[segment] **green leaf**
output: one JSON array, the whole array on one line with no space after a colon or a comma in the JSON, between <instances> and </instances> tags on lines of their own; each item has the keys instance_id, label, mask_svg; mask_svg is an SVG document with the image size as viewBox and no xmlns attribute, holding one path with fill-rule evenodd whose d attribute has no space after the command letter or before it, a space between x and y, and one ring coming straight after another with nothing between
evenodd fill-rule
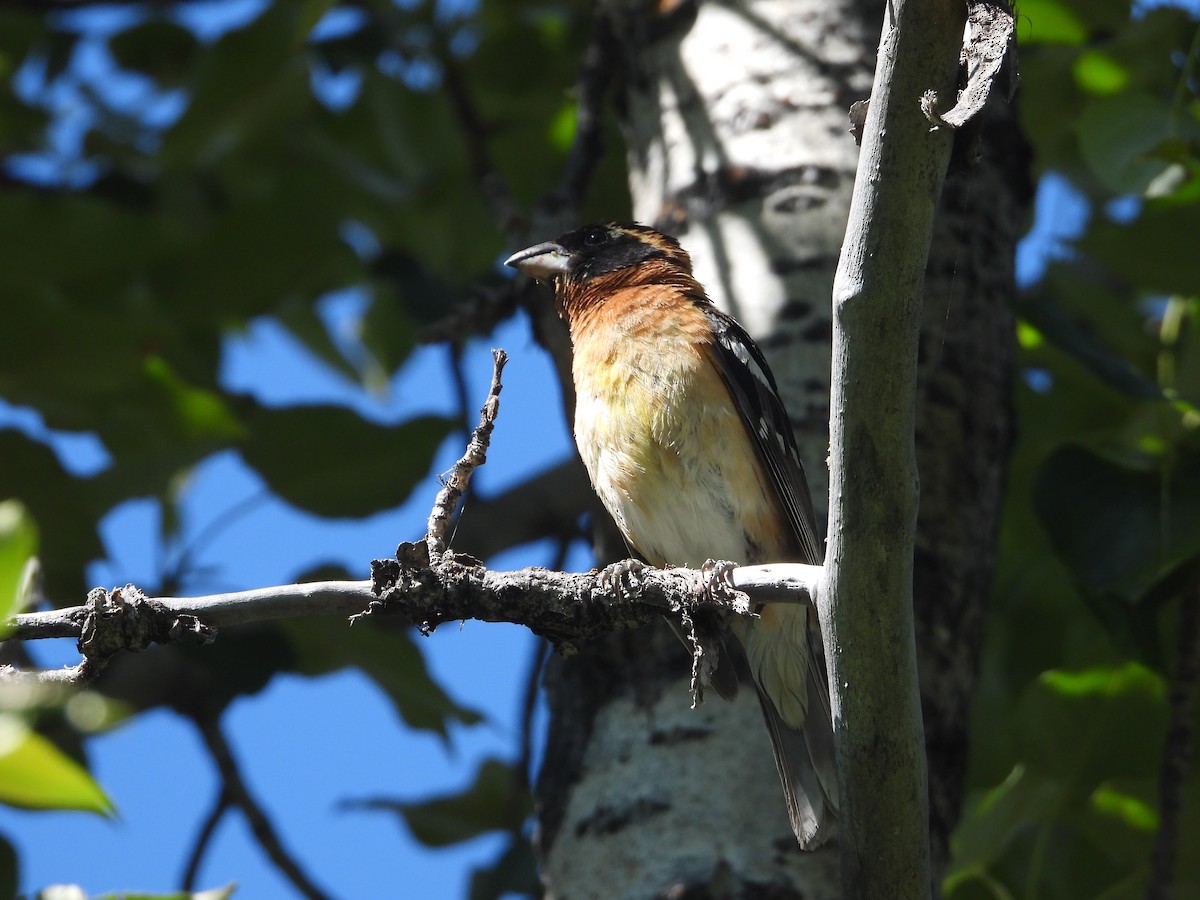
<instances>
[{"instance_id":1,"label":"green leaf","mask_svg":"<svg viewBox=\"0 0 1200 900\"><path fill-rule=\"evenodd\" d=\"M1083 43L1087 36L1087 30L1080 18L1068 5L1056 0L1022 0L1018 12L1018 33L1022 44L1065 44L1078 45Z\"/></svg>"},{"instance_id":2,"label":"green leaf","mask_svg":"<svg viewBox=\"0 0 1200 900\"><path fill-rule=\"evenodd\" d=\"M1147 202L1138 218L1127 224L1096 222L1078 243L1079 247L1100 264L1148 292L1175 293L1193 297L1200 288L1200 253L1196 252L1196 235L1200 233L1200 204L1181 205L1157 201Z\"/></svg>"},{"instance_id":3,"label":"green leaf","mask_svg":"<svg viewBox=\"0 0 1200 900\"><path fill-rule=\"evenodd\" d=\"M512 765L491 758L481 765L475 783L464 792L417 803L409 803L379 798L347 802L346 807L354 809L389 810L401 814L416 839L429 847L443 847L469 840L492 831L519 829L533 809L531 799L514 773Z\"/></svg>"},{"instance_id":4,"label":"green leaf","mask_svg":"<svg viewBox=\"0 0 1200 900\"><path fill-rule=\"evenodd\" d=\"M239 447L246 463L258 471L275 493L288 502L325 517L361 517L402 504L416 485L426 479L437 447L450 431L453 423L438 417L420 417L392 427L370 423L352 411L336 406L314 406L274 409L247 402L241 414L250 434ZM437 488L429 479L431 501Z\"/></svg>"},{"instance_id":5,"label":"green leaf","mask_svg":"<svg viewBox=\"0 0 1200 900\"><path fill-rule=\"evenodd\" d=\"M0 637L4 632L3 623L17 611L25 599L22 594L28 566L37 552L38 538L36 526L24 505L17 500L0 501Z\"/></svg>"},{"instance_id":6,"label":"green leaf","mask_svg":"<svg viewBox=\"0 0 1200 900\"><path fill-rule=\"evenodd\" d=\"M1114 597L1129 603L1139 600L1188 559L1200 552L1200 459L1182 459L1169 475L1152 468L1137 468L1101 456L1079 445L1068 445L1055 450L1042 465L1034 481L1035 505L1057 553L1068 566L1084 592L1094 597Z\"/></svg>"},{"instance_id":7,"label":"green leaf","mask_svg":"<svg viewBox=\"0 0 1200 900\"><path fill-rule=\"evenodd\" d=\"M1103 185L1114 193L1142 195L1171 163L1156 152L1175 133L1175 116L1167 100L1144 91L1126 91L1114 95L1093 99L1082 112L1077 125L1081 155ZM1081 56L1079 61L1105 59L1100 53ZM1096 73L1099 63L1094 63L1091 70Z\"/></svg>"},{"instance_id":8,"label":"green leaf","mask_svg":"<svg viewBox=\"0 0 1200 900\"><path fill-rule=\"evenodd\" d=\"M1156 832L1159 824L1158 812L1143 799L1121 790L1112 784L1107 782L1097 787L1091 797L1091 805L1098 813L1118 820L1129 828L1150 833Z\"/></svg>"},{"instance_id":9,"label":"green leaf","mask_svg":"<svg viewBox=\"0 0 1200 900\"><path fill-rule=\"evenodd\" d=\"M207 440L228 441L243 433L243 428L229 409L224 398L219 392L196 387L189 384L177 374L166 360L158 356L149 356L144 361L144 371L150 382L163 393L173 417L173 425L182 440L188 442Z\"/></svg>"},{"instance_id":10,"label":"green leaf","mask_svg":"<svg viewBox=\"0 0 1200 900\"><path fill-rule=\"evenodd\" d=\"M97 813L104 816L113 816L115 811L110 801L88 772L60 751L53 743L30 729L21 719L9 714L0 714L0 802L19 808L77 810Z\"/></svg>"},{"instance_id":11,"label":"green leaf","mask_svg":"<svg viewBox=\"0 0 1200 900\"><path fill-rule=\"evenodd\" d=\"M1114 778L1138 778L1157 771L1167 721L1166 690L1162 678L1142 665L1129 663L1116 666L1096 667L1075 671L1052 670L1043 674L1020 701L1016 723L1020 739L1021 756L1032 774L1059 779L1082 808L1087 806L1096 787Z\"/></svg>"},{"instance_id":12,"label":"green leaf","mask_svg":"<svg viewBox=\"0 0 1200 900\"><path fill-rule=\"evenodd\" d=\"M236 887L236 883L231 883L224 887L192 892L153 893L120 891L96 896L93 900L229 900L234 894ZM79 898L85 897L80 888ZM52 900L48 897L44 900Z\"/></svg>"},{"instance_id":13,"label":"green leaf","mask_svg":"<svg viewBox=\"0 0 1200 900\"><path fill-rule=\"evenodd\" d=\"M455 703L429 675L422 653L415 645L409 630L384 629L368 622L351 626L344 622L331 623L327 620L308 619L287 621L283 627L294 649L295 671L305 675L317 676L349 667L359 668L386 692L399 716L409 727L432 731L447 739L449 725L453 722L469 725L478 724L484 718L479 713Z\"/></svg>"},{"instance_id":14,"label":"green leaf","mask_svg":"<svg viewBox=\"0 0 1200 900\"><path fill-rule=\"evenodd\" d=\"M540 895L540 882L536 860L531 843L522 836L515 837L498 859L491 865L476 869L471 875L469 900L499 900L504 896L536 897Z\"/></svg>"},{"instance_id":15,"label":"green leaf","mask_svg":"<svg viewBox=\"0 0 1200 900\"><path fill-rule=\"evenodd\" d=\"M965 813L952 838L954 864L948 878L954 878L957 872L987 867L1000 858L1015 835L1048 815L1060 801L1062 789L1054 780L1030 772L1018 763L1001 784L979 796L968 798Z\"/></svg>"},{"instance_id":16,"label":"green leaf","mask_svg":"<svg viewBox=\"0 0 1200 900\"><path fill-rule=\"evenodd\" d=\"M1103 51L1091 50L1083 53L1077 58L1074 69L1077 83L1085 90L1094 94L1113 94L1124 88L1129 82L1129 71L1118 61Z\"/></svg>"}]
</instances>

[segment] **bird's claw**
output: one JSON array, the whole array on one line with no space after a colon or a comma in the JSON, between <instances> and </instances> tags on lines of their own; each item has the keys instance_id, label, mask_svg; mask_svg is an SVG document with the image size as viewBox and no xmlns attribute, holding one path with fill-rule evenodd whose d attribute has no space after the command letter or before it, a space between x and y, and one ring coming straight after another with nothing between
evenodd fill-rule
<instances>
[{"instance_id":1,"label":"bird's claw","mask_svg":"<svg viewBox=\"0 0 1200 900\"><path fill-rule=\"evenodd\" d=\"M726 560L717 560L709 558L703 563L700 569L700 580L698 592L703 593L711 593L714 589L735 587L732 577L733 571L738 567L737 563Z\"/></svg>"},{"instance_id":2,"label":"bird's claw","mask_svg":"<svg viewBox=\"0 0 1200 900\"><path fill-rule=\"evenodd\" d=\"M619 597L626 592L626 584L630 589L638 584L637 575L647 567L642 561L631 558L611 564L601 570L598 576L599 585L603 590Z\"/></svg>"},{"instance_id":3,"label":"bird's claw","mask_svg":"<svg viewBox=\"0 0 1200 900\"><path fill-rule=\"evenodd\" d=\"M728 560L717 560L709 558L700 567L700 576L696 591L697 596L706 596L713 600L724 599L739 613L750 612L749 596L737 589L732 576L739 564Z\"/></svg>"}]
</instances>

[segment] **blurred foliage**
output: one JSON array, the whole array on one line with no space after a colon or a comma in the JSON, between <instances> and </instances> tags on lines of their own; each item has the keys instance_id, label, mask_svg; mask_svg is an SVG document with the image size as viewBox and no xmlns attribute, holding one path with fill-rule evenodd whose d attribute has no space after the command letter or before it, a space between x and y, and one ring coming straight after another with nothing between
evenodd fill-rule
<instances>
[{"instance_id":1,"label":"blurred foliage","mask_svg":"<svg viewBox=\"0 0 1200 900\"><path fill-rule=\"evenodd\" d=\"M226 341L268 317L359 397L378 395L410 358L420 327L444 318L479 287L504 283L497 262L514 238L502 233L480 186L481 157L508 186L519 209L551 191L572 139L574 79L591 20L584 2L336 3L331 0L252 3L79 4L76 9L12 5L0 10L0 283L9 314L0 333L0 398L41 423L21 429L5 413L0 435L0 609L43 596L22 587L36 543L47 598L73 605L85 596L85 567L105 555L98 528L120 503L149 498L157 505L164 563L160 584L139 584L150 594L201 584L181 527L180 504L195 468L218 453L235 451L273 495L308 516L361 519L401 505L419 483L431 483L434 456L457 422L433 416L381 423L343 406L272 406L231 390L222 378ZM159 649L153 680L129 674L137 661L117 660L99 684L134 712L157 705L207 716L286 671L315 676L355 666L380 685L404 725L448 738L451 725L477 725L484 717L456 703L433 681L409 632L398 628L330 629L325 622L292 622L279 626L227 630L213 647ZM30 705L5 695L0 769L0 802L107 809L107 801L79 765L85 733L66 712L66 698ZM504 819L438 838L445 845L496 827L510 833L510 846L493 869L476 873L480 898L529 884L532 855L521 829L530 801L516 796ZM85 474L57 452L50 434L94 435L105 458ZM480 772L480 785L525 783L524 774L493 761ZM363 302L334 323L322 302L347 290ZM609 184L607 213L625 190L619 158L599 175ZM0 841L0 895L16 880L16 860ZM477 808L493 796L471 789L459 801ZM65 756L30 727L35 724L69 753ZM303 573L319 561L297 558L296 573ZM44 777L30 778L36 750Z\"/></svg>"},{"instance_id":2,"label":"blurred foliage","mask_svg":"<svg viewBox=\"0 0 1200 900\"><path fill-rule=\"evenodd\" d=\"M1117 0L1028 0L1018 4L1022 83L1017 105L1041 175L1064 178L1088 211L1078 235L1058 248L1044 273L1017 298L1020 350L1016 396L1020 435L1009 479L1000 557L974 718L968 804L956 836L946 892L949 899L1143 897L1158 819L1158 791L1176 650L1175 622L1181 591L1195 590L1200 574L1200 79L1200 20L1181 9ZM1184 815L1176 896L1200 896L1200 769L1194 757L1183 793Z\"/></svg>"},{"instance_id":3,"label":"blurred foliage","mask_svg":"<svg viewBox=\"0 0 1200 900\"><path fill-rule=\"evenodd\" d=\"M482 763L474 783L463 792L414 803L382 798L369 798L345 803L347 809L395 812L400 816L415 838L427 846L436 848L471 840L493 831L508 831L511 836L505 849L494 863L472 873L469 892L469 900L486 900L508 894L536 895L540 890L532 847L523 837L523 825L534 809L523 778L508 763L492 759Z\"/></svg>"}]
</instances>

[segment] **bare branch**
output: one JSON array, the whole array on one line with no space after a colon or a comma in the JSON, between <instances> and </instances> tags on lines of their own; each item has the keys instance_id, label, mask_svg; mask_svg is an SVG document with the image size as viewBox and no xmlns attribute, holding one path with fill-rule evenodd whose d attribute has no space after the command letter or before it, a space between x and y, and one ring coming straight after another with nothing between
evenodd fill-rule
<instances>
[{"instance_id":1,"label":"bare branch","mask_svg":"<svg viewBox=\"0 0 1200 900\"><path fill-rule=\"evenodd\" d=\"M196 717L194 720L219 771L222 783L222 793L230 803L241 811L257 841L274 865L301 894L311 900L324 900L328 896L317 887L284 847L271 822L246 785L230 748L220 728L216 715Z\"/></svg>"},{"instance_id":2,"label":"bare branch","mask_svg":"<svg viewBox=\"0 0 1200 900\"><path fill-rule=\"evenodd\" d=\"M469 557L448 552L432 567L422 559L426 544L402 544L401 558L374 561L375 581L320 582L190 598L146 598L132 585L103 595L121 594L121 604L89 604L65 609L21 614L12 618L10 639L77 638L96 627L91 621L98 615L129 618L138 627L115 627L102 644L108 656L122 649L138 651L152 642L194 641L195 625L214 637L219 627L314 615L396 615L428 632L442 623L470 619L521 624L546 637L564 651L576 642L642 625L661 615L704 608L745 613L745 599L738 592L748 592L755 603L812 602L821 568L796 564L741 567L732 571L730 588L719 586L707 593L708 576L698 570L645 568L614 590L598 573L567 573L535 568L506 572L490 571ZM87 658L80 666L36 676L47 681L79 681L71 672L100 664ZM0 678L35 677L7 667ZM130 640L129 646L115 646L122 635Z\"/></svg>"},{"instance_id":3,"label":"bare branch","mask_svg":"<svg viewBox=\"0 0 1200 900\"><path fill-rule=\"evenodd\" d=\"M483 121L457 60L451 51L442 47L439 57L443 73L443 85L462 134L470 168L484 200L502 233L507 236L514 236L520 233L524 218L520 207L508 186L496 169L489 152L490 129Z\"/></svg>"},{"instance_id":4,"label":"bare branch","mask_svg":"<svg viewBox=\"0 0 1200 900\"><path fill-rule=\"evenodd\" d=\"M579 459L573 456L502 492L488 496L473 493L470 509L457 523L455 542L485 559L513 547L549 536L585 537L579 523L581 511L599 503Z\"/></svg>"},{"instance_id":5,"label":"bare branch","mask_svg":"<svg viewBox=\"0 0 1200 900\"><path fill-rule=\"evenodd\" d=\"M436 562L446 550L446 533L451 517L458 502L467 488L474 469L486 461L486 455L494 422L499 410L499 395L502 388L501 375L508 358L503 349L493 349L494 370L488 396L481 410L479 423L473 433L464 454L445 477L428 520L426 541L430 560Z\"/></svg>"},{"instance_id":6,"label":"bare branch","mask_svg":"<svg viewBox=\"0 0 1200 900\"><path fill-rule=\"evenodd\" d=\"M1176 873L1184 789L1194 749L1195 711L1200 673L1200 581L1194 579L1181 596L1177 632L1175 672L1170 695L1170 720L1164 748L1159 783L1159 825L1150 861L1150 875L1145 896L1149 900L1167 900L1172 896Z\"/></svg>"},{"instance_id":7,"label":"bare branch","mask_svg":"<svg viewBox=\"0 0 1200 900\"><path fill-rule=\"evenodd\" d=\"M203 823L185 867L181 888L187 893L194 890L199 871L199 867L220 822L224 815L232 806L232 802L227 791L223 787L218 792L215 803Z\"/></svg>"}]
</instances>

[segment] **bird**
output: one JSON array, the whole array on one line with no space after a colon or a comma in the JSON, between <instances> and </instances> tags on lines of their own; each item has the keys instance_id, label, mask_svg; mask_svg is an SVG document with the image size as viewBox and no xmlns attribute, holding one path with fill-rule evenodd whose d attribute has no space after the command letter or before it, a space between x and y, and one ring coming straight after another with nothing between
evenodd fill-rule
<instances>
[{"instance_id":1,"label":"bird","mask_svg":"<svg viewBox=\"0 0 1200 900\"><path fill-rule=\"evenodd\" d=\"M577 228L556 239L513 253L505 264L553 286L557 310L570 331L575 395L574 437L593 487L634 553L651 566L708 567L717 559L751 564L786 562L820 564L824 554L791 423L764 355L742 326L713 303L693 274L690 257L675 238L644 224L602 221ZM793 832L801 849L815 849L837 835L838 801L827 677L816 610L804 604L763 604L754 619L738 615L730 627L742 646L765 718Z\"/></svg>"}]
</instances>

